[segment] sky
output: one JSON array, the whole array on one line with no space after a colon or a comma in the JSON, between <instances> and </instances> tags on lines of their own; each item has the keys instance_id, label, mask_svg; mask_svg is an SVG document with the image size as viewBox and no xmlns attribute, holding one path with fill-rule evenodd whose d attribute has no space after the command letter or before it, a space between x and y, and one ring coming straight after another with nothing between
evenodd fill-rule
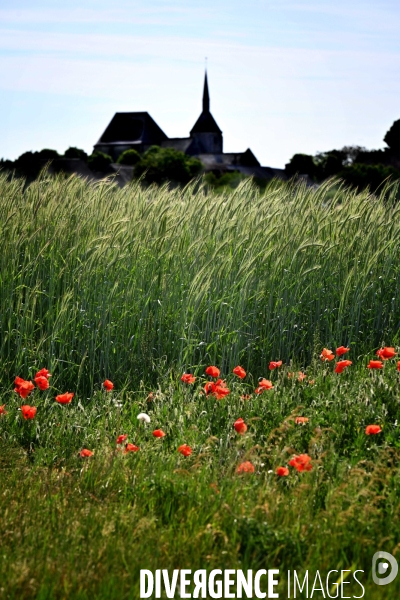
<instances>
[{"instance_id":1,"label":"sky","mask_svg":"<svg viewBox=\"0 0 400 600\"><path fill-rule=\"evenodd\" d=\"M70 146L80 147L90 153L116 111L147 111L169 137L186 137L200 114L206 56L212 113L224 135L224 152L241 152L250 147L262 165L281 168L298 152L311 154L349 145L384 148L383 137L394 121L400 118L400 0L174 0L50 0L0 0L0 158L15 159L25 151L52 148L62 153Z\"/></svg>"}]
</instances>

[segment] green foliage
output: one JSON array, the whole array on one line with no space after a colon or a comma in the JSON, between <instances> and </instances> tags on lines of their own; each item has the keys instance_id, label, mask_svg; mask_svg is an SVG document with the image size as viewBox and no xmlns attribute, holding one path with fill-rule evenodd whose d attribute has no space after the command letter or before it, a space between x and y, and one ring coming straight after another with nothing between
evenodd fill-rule
<instances>
[{"instance_id":1,"label":"green foliage","mask_svg":"<svg viewBox=\"0 0 400 600\"><path fill-rule=\"evenodd\" d=\"M221 192L228 190L236 189L240 183L251 178L243 174L238 171L233 172L225 173L218 175L212 172L208 172L204 177L204 181L216 191Z\"/></svg>"},{"instance_id":2,"label":"green foliage","mask_svg":"<svg viewBox=\"0 0 400 600\"><path fill-rule=\"evenodd\" d=\"M123 165L135 166L140 160L141 156L138 151L134 150L135 149L131 149L125 151L121 153L117 160L117 163Z\"/></svg>"},{"instance_id":3,"label":"green foliage","mask_svg":"<svg viewBox=\"0 0 400 600\"><path fill-rule=\"evenodd\" d=\"M137 183L121 189L108 182L96 187L77 178L43 177L25 189L23 181L8 182L6 175L0 175L0 212L3 216L0 259L1 285L0 290L1 364L6 382L11 381L19 371L39 361L51 368L60 390L74 382L76 388L89 395L96 381L112 373L121 388L124 383L157 382L158 372L164 372L165 363L183 368L215 361L224 366L240 361L257 372L273 354L285 359L310 360L314 336L318 332L325 343L357 343L360 353L386 340L396 341L400 309L399 218L400 207L392 203L397 190L382 190L382 200L326 184L314 190L301 185L271 182L263 195L247 180L232 192L216 195L196 183L183 189L143 188Z\"/></svg>"},{"instance_id":4,"label":"green foliage","mask_svg":"<svg viewBox=\"0 0 400 600\"><path fill-rule=\"evenodd\" d=\"M143 182L149 184L154 183L161 184L170 181L174 183L186 184L200 173L202 169L202 165L200 161L172 148L163 148L156 146L151 146L142 156L140 161L136 164L134 172L136 178L141 177Z\"/></svg>"},{"instance_id":5,"label":"green foliage","mask_svg":"<svg viewBox=\"0 0 400 600\"><path fill-rule=\"evenodd\" d=\"M371 558L377 548L392 552L399 540L400 439L397 425L400 397L395 362L386 362L384 372L369 373L356 347L349 352L354 364L340 377L333 373L333 364L323 364L315 354L306 372L315 384L288 377L288 368L270 373L275 388L243 402L241 395L253 391L258 375L266 375L265 367L240 382L227 370L223 372L232 394L220 402L199 392L206 381L202 376L189 388L179 381L180 372L169 371L161 379L150 403L144 386L109 393L98 390L87 399L78 394L67 407L54 402L55 389L36 393L28 400L39 407L35 421L22 421L17 395L8 390L2 394L8 413L0 417L1 494L3 505L0 534L2 540L1 585L4 597L19 599L63 597L89 599L139 598L139 569L225 569L280 568L280 597L287 597L284 574L288 569L320 571L323 581L330 569L364 569L359 575L369 600L388 598L370 581ZM309 453L313 470L298 474L291 466L288 478L276 477L276 466L287 465L293 453ZM116 437L123 433L141 449L128 455L117 450ZM237 475L237 466L246 459L256 467L253 474ZM238 415L248 424L248 432L240 437L232 426ZM365 425L380 422L383 432L375 436L365 436ZM191 457L183 458L176 450L183 442L194 448ZM152 422L147 426L136 419L138 412L148 412ZM94 457L83 459L77 453L83 446L94 451ZM160 426L167 434L162 440L153 438L152 431ZM398 579L389 587L394 598L400 592ZM362 590L348 585L346 594L359 596ZM297 415L310 418L304 426L294 423Z\"/></svg>"},{"instance_id":6,"label":"green foliage","mask_svg":"<svg viewBox=\"0 0 400 600\"><path fill-rule=\"evenodd\" d=\"M106 171L110 164L113 162L112 157L100 151L95 151L87 158L87 163L89 167L92 171Z\"/></svg>"},{"instance_id":7,"label":"green foliage","mask_svg":"<svg viewBox=\"0 0 400 600\"><path fill-rule=\"evenodd\" d=\"M66 158L70 158L74 159L74 158L83 160L85 162L87 161L88 157L87 153L83 150L76 147L70 147L65 151L64 156Z\"/></svg>"},{"instance_id":8,"label":"green foliage","mask_svg":"<svg viewBox=\"0 0 400 600\"><path fill-rule=\"evenodd\" d=\"M316 174L316 167L313 156L305 154L298 153L293 156L289 162L285 165L285 169L288 176L291 176L305 174L309 175L312 179Z\"/></svg>"},{"instance_id":9,"label":"green foliage","mask_svg":"<svg viewBox=\"0 0 400 600\"><path fill-rule=\"evenodd\" d=\"M343 178L345 182L361 189L368 187L376 192L387 180L393 180L400 179L400 170L393 167L380 164L376 165L354 163L339 173L339 177Z\"/></svg>"},{"instance_id":10,"label":"green foliage","mask_svg":"<svg viewBox=\"0 0 400 600\"><path fill-rule=\"evenodd\" d=\"M400 152L400 119L394 122L388 131L385 135L384 140L390 149L396 152Z\"/></svg>"}]
</instances>

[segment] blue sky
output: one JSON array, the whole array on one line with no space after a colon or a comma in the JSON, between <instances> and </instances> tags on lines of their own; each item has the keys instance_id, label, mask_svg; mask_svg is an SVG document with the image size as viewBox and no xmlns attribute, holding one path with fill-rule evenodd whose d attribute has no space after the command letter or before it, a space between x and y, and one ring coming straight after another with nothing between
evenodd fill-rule
<instances>
[{"instance_id":1,"label":"blue sky","mask_svg":"<svg viewBox=\"0 0 400 600\"><path fill-rule=\"evenodd\" d=\"M79 146L89 152L116 111L148 111L168 136L186 136L200 113L205 56L207 56L212 113L223 132L225 151L243 151L250 147L262 164L281 168L295 152L313 153L355 144L373 148L384 147L383 136L395 119L400 119L400 2L396 0L274 0L189 0L120 0L116 2L100 0L12 0L0 0L0 157L14 159L24 151L54 148L62 152L69 146Z\"/></svg>"}]
</instances>

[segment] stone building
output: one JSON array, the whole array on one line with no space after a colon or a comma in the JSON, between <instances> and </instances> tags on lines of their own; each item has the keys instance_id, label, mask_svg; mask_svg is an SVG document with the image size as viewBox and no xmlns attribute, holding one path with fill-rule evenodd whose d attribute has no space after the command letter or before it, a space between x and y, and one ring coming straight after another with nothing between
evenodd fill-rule
<instances>
[{"instance_id":1,"label":"stone building","mask_svg":"<svg viewBox=\"0 0 400 600\"><path fill-rule=\"evenodd\" d=\"M110 155L115 162L121 153L129 149L135 149L141 153L145 151L153 145L175 149L197 158L202 162L206 171L212 171L218 174L231 171L239 171L247 175L253 175L265 179L269 179L275 176L284 177L284 170L267 167L262 167L250 148L243 152L233 153L223 153L223 136L221 131L210 111L210 100L207 73L205 73L203 96L203 110L192 128L188 137L182 138L169 138L147 112L132 112L116 113L100 138L98 142L94 145L94 149Z\"/></svg>"}]
</instances>

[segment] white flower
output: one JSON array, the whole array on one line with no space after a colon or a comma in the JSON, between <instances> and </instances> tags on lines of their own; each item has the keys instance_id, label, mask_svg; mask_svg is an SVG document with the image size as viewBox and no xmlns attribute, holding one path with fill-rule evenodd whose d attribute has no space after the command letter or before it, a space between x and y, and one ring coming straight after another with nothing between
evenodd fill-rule
<instances>
[{"instance_id":1,"label":"white flower","mask_svg":"<svg viewBox=\"0 0 400 600\"><path fill-rule=\"evenodd\" d=\"M151 420L149 416L145 413L141 413L137 415L137 418L138 420L146 423L150 423Z\"/></svg>"}]
</instances>

